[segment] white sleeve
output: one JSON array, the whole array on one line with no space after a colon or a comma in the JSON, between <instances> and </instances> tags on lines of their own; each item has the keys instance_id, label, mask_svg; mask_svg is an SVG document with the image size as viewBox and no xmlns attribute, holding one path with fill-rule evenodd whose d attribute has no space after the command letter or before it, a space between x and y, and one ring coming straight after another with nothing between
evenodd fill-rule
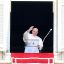
<instances>
[{"instance_id":1,"label":"white sleeve","mask_svg":"<svg viewBox=\"0 0 64 64\"><path fill-rule=\"evenodd\" d=\"M28 37L30 33L27 31L25 33L24 31L23 37L23 41L26 43L28 39Z\"/></svg>"},{"instance_id":2,"label":"white sleeve","mask_svg":"<svg viewBox=\"0 0 64 64\"><path fill-rule=\"evenodd\" d=\"M39 40L39 49L40 51L43 47L43 42L41 38Z\"/></svg>"}]
</instances>

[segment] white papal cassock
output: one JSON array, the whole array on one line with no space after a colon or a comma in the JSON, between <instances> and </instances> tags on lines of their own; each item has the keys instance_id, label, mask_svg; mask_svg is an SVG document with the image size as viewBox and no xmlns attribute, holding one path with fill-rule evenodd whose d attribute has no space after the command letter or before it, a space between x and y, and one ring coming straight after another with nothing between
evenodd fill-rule
<instances>
[{"instance_id":1,"label":"white papal cassock","mask_svg":"<svg viewBox=\"0 0 64 64\"><path fill-rule=\"evenodd\" d=\"M23 35L23 40L25 43L26 44L24 53L39 53L39 50L41 50L43 46L43 42L41 38L37 36L33 36L33 34L30 34L27 30Z\"/></svg>"}]
</instances>

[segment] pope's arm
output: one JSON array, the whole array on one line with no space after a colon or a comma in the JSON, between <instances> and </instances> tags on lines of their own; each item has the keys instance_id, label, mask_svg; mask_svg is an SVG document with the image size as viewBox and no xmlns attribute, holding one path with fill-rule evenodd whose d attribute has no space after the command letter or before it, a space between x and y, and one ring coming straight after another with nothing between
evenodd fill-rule
<instances>
[{"instance_id":1,"label":"pope's arm","mask_svg":"<svg viewBox=\"0 0 64 64\"><path fill-rule=\"evenodd\" d=\"M26 43L28 39L29 34L30 36L30 31L32 30L34 26L31 26L28 30L24 32L23 37L23 41Z\"/></svg>"},{"instance_id":2,"label":"pope's arm","mask_svg":"<svg viewBox=\"0 0 64 64\"><path fill-rule=\"evenodd\" d=\"M43 42L41 38L39 40L39 50L42 50L43 46Z\"/></svg>"}]
</instances>

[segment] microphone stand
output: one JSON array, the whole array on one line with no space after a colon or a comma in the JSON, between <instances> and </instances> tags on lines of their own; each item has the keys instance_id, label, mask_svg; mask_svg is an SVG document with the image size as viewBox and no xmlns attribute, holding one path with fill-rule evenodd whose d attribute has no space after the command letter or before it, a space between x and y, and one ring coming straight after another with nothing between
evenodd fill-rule
<instances>
[{"instance_id":1,"label":"microphone stand","mask_svg":"<svg viewBox=\"0 0 64 64\"><path fill-rule=\"evenodd\" d=\"M52 30L51 28L43 39L43 43L45 40Z\"/></svg>"},{"instance_id":2,"label":"microphone stand","mask_svg":"<svg viewBox=\"0 0 64 64\"><path fill-rule=\"evenodd\" d=\"M43 39L43 43L45 40L52 30L51 28ZM42 51L40 50L39 50L40 52Z\"/></svg>"}]
</instances>

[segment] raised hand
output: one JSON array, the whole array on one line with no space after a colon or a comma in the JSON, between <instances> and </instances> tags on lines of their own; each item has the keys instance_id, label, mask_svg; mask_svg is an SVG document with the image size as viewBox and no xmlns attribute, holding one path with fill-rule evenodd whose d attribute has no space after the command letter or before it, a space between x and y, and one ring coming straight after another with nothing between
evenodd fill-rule
<instances>
[{"instance_id":1,"label":"raised hand","mask_svg":"<svg viewBox=\"0 0 64 64\"><path fill-rule=\"evenodd\" d=\"M28 29L31 31L34 27L35 26L32 26Z\"/></svg>"},{"instance_id":2,"label":"raised hand","mask_svg":"<svg viewBox=\"0 0 64 64\"><path fill-rule=\"evenodd\" d=\"M34 27L35 26L31 26L28 30L29 33Z\"/></svg>"}]
</instances>

